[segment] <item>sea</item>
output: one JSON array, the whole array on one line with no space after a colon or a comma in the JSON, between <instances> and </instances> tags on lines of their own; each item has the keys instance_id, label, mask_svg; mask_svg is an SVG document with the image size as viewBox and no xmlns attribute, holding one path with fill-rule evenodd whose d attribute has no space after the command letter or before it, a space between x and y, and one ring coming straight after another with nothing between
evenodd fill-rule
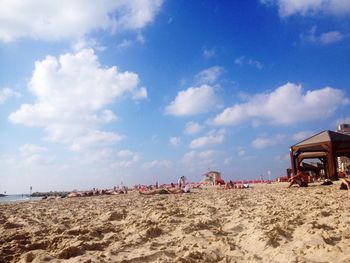
<instances>
[{"instance_id":1,"label":"sea","mask_svg":"<svg viewBox=\"0 0 350 263\"><path fill-rule=\"evenodd\" d=\"M29 195L15 194L13 195L0 196L0 203L7 203L20 202L31 201L40 200L43 198L41 197L30 197Z\"/></svg>"}]
</instances>

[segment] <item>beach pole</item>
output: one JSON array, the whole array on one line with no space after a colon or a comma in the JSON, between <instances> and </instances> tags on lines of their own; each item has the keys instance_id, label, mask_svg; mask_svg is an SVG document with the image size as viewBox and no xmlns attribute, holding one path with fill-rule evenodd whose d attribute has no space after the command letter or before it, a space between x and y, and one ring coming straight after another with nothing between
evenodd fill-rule
<instances>
[{"instance_id":1,"label":"beach pole","mask_svg":"<svg viewBox=\"0 0 350 263\"><path fill-rule=\"evenodd\" d=\"M30 186L30 200L32 196L32 186Z\"/></svg>"}]
</instances>

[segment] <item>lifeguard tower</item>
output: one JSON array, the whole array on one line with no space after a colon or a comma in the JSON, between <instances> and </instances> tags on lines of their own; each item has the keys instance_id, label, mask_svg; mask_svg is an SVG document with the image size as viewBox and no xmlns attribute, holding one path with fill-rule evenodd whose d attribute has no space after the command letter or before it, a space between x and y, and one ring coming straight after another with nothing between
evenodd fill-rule
<instances>
[{"instance_id":1,"label":"lifeguard tower","mask_svg":"<svg viewBox=\"0 0 350 263\"><path fill-rule=\"evenodd\" d=\"M224 180L222 180L221 175L221 173L216 171L209 171L203 175L204 177L202 181L203 183L211 185L220 185L224 184Z\"/></svg>"}]
</instances>

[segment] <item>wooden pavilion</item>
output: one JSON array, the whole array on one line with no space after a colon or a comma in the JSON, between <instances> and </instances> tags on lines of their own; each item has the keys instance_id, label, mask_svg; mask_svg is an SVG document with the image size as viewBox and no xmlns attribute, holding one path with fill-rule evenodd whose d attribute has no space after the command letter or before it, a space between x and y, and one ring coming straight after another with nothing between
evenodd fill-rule
<instances>
[{"instance_id":1,"label":"wooden pavilion","mask_svg":"<svg viewBox=\"0 0 350 263\"><path fill-rule=\"evenodd\" d=\"M290 153L292 173L295 174L299 171L302 162L306 159L319 159L322 163L324 168L325 174L325 178L334 179L338 179L337 168L337 157L345 156L350 158L350 136L345 134L328 130L319 133L308 138L290 147Z\"/></svg>"}]
</instances>

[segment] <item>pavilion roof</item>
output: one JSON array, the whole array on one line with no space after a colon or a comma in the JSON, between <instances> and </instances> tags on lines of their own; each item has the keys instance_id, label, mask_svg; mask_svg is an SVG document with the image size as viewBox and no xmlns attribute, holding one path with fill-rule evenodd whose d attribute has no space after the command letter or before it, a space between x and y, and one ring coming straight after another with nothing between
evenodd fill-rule
<instances>
[{"instance_id":1,"label":"pavilion roof","mask_svg":"<svg viewBox=\"0 0 350 263\"><path fill-rule=\"evenodd\" d=\"M321 132L306 139L292 146L306 146L311 145L320 144L328 142L333 142L350 143L350 136L345 134L332 131L328 130Z\"/></svg>"}]
</instances>

